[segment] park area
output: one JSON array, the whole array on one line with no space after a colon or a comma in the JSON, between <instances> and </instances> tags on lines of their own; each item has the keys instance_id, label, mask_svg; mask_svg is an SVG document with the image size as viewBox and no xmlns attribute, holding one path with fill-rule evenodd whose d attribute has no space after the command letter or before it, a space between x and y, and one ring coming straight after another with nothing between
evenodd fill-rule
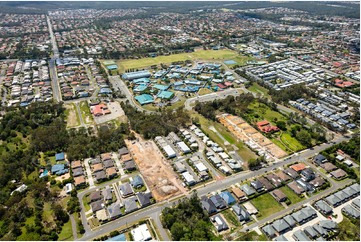
<instances>
[{"instance_id":1,"label":"park area","mask_svg":"<svg viewBox=\"0 0 361 242\"><path fill-rule=\"evenodd\" d=\"M193 61L197 60L202 61L227 61L231 60L236 64L240 65L244 65L253 58L247 56L241 55L234 51L226 49L222 50L196 50L195 52L187 53L183 53L170 55L145 58L140 59L136 59L120 60L116 62L119 68L119 72L122 73L128 69L134 69L148 67L154 65L160 65L161 63L166 64L171 64L172 62L181 61L191 60Z\"/></svg>"},{"instance_id":2,"label":"park area","mask_svg":"<svg viewBox=\"0 0 361 242\"><path fill-rule=\"evenodd\" d=\"M125 142L146 182L152 193L155 200L158 201L163 201L186 192L185 188L181 185L181 181L178 177L176 173L173 171L161 152L154 142L150 140L146 141L139 136L137 136L137 141L125 140Z\"/></svg>"}]
</instances>

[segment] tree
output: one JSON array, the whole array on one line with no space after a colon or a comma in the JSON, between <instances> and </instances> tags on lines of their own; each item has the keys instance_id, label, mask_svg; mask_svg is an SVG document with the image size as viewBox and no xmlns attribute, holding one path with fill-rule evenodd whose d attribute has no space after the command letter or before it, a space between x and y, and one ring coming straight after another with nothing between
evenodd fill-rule
<instances>
[{"instance_id":1,"label":"tree","mask_svg":"<svg viewBox=\"0 0 361 242\"><path fill-rule=\"evenodd\" d=\"M311 141L312 141L311 135L307 131L303 129L304 130L302 130L298 132L297 132L296 136L297 140L299 140L301 144L306 146L307 147L313 146L312 145Z\"/></svg>"},{"instance_id":2,"label":"tree","mask_svg":"<svg viewBox=\"0 0 361 242\"><path fill-rule=\"evenodd\" d=\"M277 127L284 131L287 130L287 127L285 122L283 121L277 121L276 123Z\"/></svg>"}]
</instances>

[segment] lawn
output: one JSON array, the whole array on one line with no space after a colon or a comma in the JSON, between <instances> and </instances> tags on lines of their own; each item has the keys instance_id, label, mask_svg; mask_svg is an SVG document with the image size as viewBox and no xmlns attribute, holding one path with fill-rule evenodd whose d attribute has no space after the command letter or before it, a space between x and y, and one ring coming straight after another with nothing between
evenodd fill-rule
<instances>
[{"instance_id":1,"label":"lawn","mask_svg":"<svg viewBox=\"0 0 361 242\"><path fill-rule=\"evenodd\" d=\"M90 195L85 195L87 196L83 196L82 200L85 210L85 212L90 210L90 205L88 203L88 196Z\"/></svg>"},{"instance_id":2,"label":"lawn","mask_svg":"<svg viewBox=\"0 0 361 242\"><path fill-rule=\"evenodd\" d=\"M63 225L61 233L59 235L58 241L60 241L69 240L69 241L73 240L72 229L72 227L70 219L69 220L69 221Z\"/></svg>"},{"instance_id":3,"label":"lawn","mask_svg":"<svg viewBox=\"0 0 361 242\"><path fill-rule=\"evenodd\" d=\"M48 223L53 223L53 219L51 205L49 202L45 202L44 204L43 215L43 221L46 221Z\"/></svg>"},{"instance_id":4,"label":"lawn","mask_svg":"<svg viewBox=\"0 0 361 242\"><path fill-rule=\"evenodd\" d=\"M80 213L76 212L73 214L76 224L77 224L77 234L78 238L81 238L83 235L79 232L79 228L78 224L80 220Z\"/></svg>"},{"instance_id":5,"label":"lawn","mask_svg":"<svg viewBox=\"0 0 361 242\"><path fill-rule=\"evenodd\" d=\"M305 149L306 147L303 146L297 139L293 137L287 132L282 132L281 138L282 142L286 144L288 147L294 151L297 151Z\"/></svg>"},{"instance_id":6,"label":"lawn","mask_svg":"<svg viewBox=\"0 0 361 242\"><path fill-rule=\"evenodd\" d=\"M79 103L79 107L81 111L81 113L83 120L86 124L92 124L93 122L93 117L92 115L89 107L87 101L83 101Z\"/></svg>"},{"instance_id":7,"label":"lawn","mask_svg":"<svg viewBox=\"0 0 361 242\"><path fill-rule=\"evenodd\" d=\"M267 237L262 233L261 235L257 234L257 232L253 231L246 233L242 232L237 235L238 236L240 236L234 241L268 241Z\"/></svg>"},{"instance_id":8,"label":"lawn","mask_svg":"<svg viewBox=\"0 0 361 242\"><path fill-rule=\"evenodd\" d=\"M252 86L249 87L248 90L255 93L259 93L268 98L269 97L271 96L268 94L269 90L259 85L258 83L254 82L253 81Z\"/></svg>"},{"instance_id":9,"label":"lawn","mask_svg":"<svg viewBox=\"0 0 361 242\"><path fill-rule=\"evenodd\" d=\"M36 233L28 233L24 225L23 227L21 227L22 234L16 239L22 241L36 240L40 240L40 235ZM27 218L25 222L25 225L34 225L35 216L30 216L32 217Z\"/></svg>"},{"instance_id":10,"label":"lawn","mask_svg":"<svg viewBox=\"0 0 361 242\"><path fill-rule=\"evenodd\" d=\"M289 154L293 152L292 151L284 145L281 141L276 138L273 138L270 140L280 148L285 151Z\"/></svg>"},{"instance_id":11,"label":"lawn","mask_svg":"<svg viewBox=\"0 0 361 242\"><path fill-rule=\"evenodd\" d=\"M212 91L210 89L206 88L200 88L199 92L198 90L198 95L203 95L212 93Z\"/></svg>"},{"instance_id":12,"label":"lawn","mask_svg":"<svg viewBox=\"0 0 361 242\"><path fill-rule=\"evenodd\" d=\"M283 187L279 189L286 195L293 205L294 204L295 204L302 201L304 198L299 197L299 196L292 191L289 187L285 186L283 186Z\"/></svg>"},{"instance_id":13,"label":"lawn","mask_svg":"<svg viewBox=\"0 0 361 242\"><path fill-rule=\"evenodd\" d=\"M229 209L228 209L226 210L225 210L221 212L225 218L227 220L228 224L232 225L233 227L237 227L241 226L241 224L235 214Z\"/></svg>"},{"instance_id":14,"label":"lawn","mask_svg":"<svg viewBox=\"0 0 361 242\"><path fill-rule=\"evenodd\" d=\"M260 220L264 218L266 218L275 213L284 209L284 207L280 204L268 193L266 193L251 200L251 203L258 209L259 213L259 215L258 219Z\"/></svg>"},{"instance_id":15,"label":"lawn","mask_svg":"<svg viewBox=\"0 0 361 242\"><path fill-rule=\"evenodd\" d=\"M237 64L244 65L251 57L240 55L236 52L231 50L200 50L190 53L183 53L165 56L158 56L153 58L149 57L150 58L135 59L121 60L117 61L119 69L120 74L121 73L128 69L134 69L148 67L154 65L160 65L161 63L165 64L169 64L176 61L195 60L229 60L231 59L237 62Z\"/></svg>"},{"instance_id":16,"label":"lawn","mask_svg":"<svg viewBox=\"0 0 361 242\"><path fill-rule=\"evenodd\" d=\"M265 119L274 124L275 124L276 121L284 121L286 122L288 118L283 115L277 111L271 110L271 108L264 104L256 101L255 101L249 105L248 108L252 110L252 114L249 115L252 120L252 121L256 122Z\"/></svg>"},{"instance_id":17,"label":"lawn","mask_svg":"<svg viewBox=\"0 0 361 242\"><path fill-rule=\"evenodd\" d=\"M348 218L344 216L342 222L339 223L339 228L340 232L336 238L336 240L341 241L360 241L360 228L359 223L360 225L360 220L356 220L352 221Z\"/></svg>"}]
</instances>

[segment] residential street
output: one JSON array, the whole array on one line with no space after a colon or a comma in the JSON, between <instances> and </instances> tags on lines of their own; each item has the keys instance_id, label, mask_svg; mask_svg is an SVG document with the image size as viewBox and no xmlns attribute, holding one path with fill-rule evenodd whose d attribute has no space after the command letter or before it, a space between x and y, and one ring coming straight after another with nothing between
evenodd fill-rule
<instances>
[{"instance_id":1,"label":"residential street","mask_svg":"<svg viewBox=\"0 0 361 242\"><path fill-rule=\"evenodd\" d=\"M52 25L48 16L47 17L48 28L49 30L50 36L53 49L53 56L49 61L49 66L50 74L52 82L53 95L55 103L56 102L60 102L62 101L62 97L59 84L58 82L57 75L56 67L55 62L58 57L59 59L59 52L57 46L56 40L53 33Z\"/></svg>"},{"instance_id":2,"label":"residential street","mask_svg":"<svg viewBox=\"0 0 361 242\"><path fill-rule=\"evenodd\" d=\"M203 187L199 187L191 190L188 194L189 197L193 191L196 191L199 197L203 196L215 191L225 189L236 183L240 183L245 180L264 174L272 170L291 163L304 160L333 145L332 143L324 144L299 152L299 155L292 155L284 159L265 168L255 171L246 171L235 174L218 181L212 181ZM153 218L158 214L166 207L170 206L180 198L174 198L171 204L168 201L152 205L151 207L145 208L124 216L114 221L101 226L91 231L89 227L84 225L86 232L80 240L84 241L91 240L104 234L110 233L111 231L115 230L121 226L137 221L142 218L146 218L150 217ZM333 187L324 191L319 194L308 199L302 203L309 201L316 200L318 198L331 193L336 190L338 186L334 185ZM293 205L279 213L272 215L272 218L278 215L279 216L289 211L302 204ZM335 144L349 139L342 136L339 136L334 139ZM263 223L271 218L266 218L258 222L259 225ZM85 192L85 191L77 195L80 199ZM157 225L159 231L165 230ZM165 231L160 233L165 234ZM340 183L339 186L343 186Z\"/></svg>"}]
</instances>

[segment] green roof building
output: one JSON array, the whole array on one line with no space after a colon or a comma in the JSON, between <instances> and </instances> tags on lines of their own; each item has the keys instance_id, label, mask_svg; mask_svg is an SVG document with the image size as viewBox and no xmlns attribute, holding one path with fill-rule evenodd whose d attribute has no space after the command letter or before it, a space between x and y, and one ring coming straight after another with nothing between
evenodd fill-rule
<instances>
[{"instance_id":1,"label":"green roof building","mask_svg":"<svg viewBox=\"0 0 361 242\"><path fill-rule=\"evenodd\" d=\"M172 98L174 95L174 93L170 91L162 91L156 96L159 98L163 99L167 99L167 100Z\"/></svg>"},{"instance_id":2,"label":"green roof building","mask_svg":"<svg viewBox=\"0 0 361 242\"><path fill-rule=\"evenodd\" d=\"M148 94L144 94L140 95L133 97L142 105L152 103L154 102L153 96Z\"/></svg>"}]
</instances>

